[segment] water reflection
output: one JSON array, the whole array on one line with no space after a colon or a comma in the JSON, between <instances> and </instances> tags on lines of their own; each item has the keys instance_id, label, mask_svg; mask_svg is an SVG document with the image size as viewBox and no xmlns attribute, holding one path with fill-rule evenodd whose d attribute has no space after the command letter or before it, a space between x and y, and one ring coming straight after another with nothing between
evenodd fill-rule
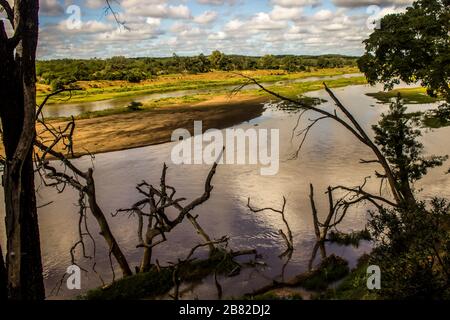
<instances>
[{"instance_id":1,"label":"water reflection","mask_svg":"<svg viewBox=\"0 0 450 320\"><path fill-rule=\"evenodd\" d=\"M298 141L290 142L291 132L297 120L297 116L268 108L262 117L238 126L245 129L256 126L269 129L280 128L280 172L275 176L260 176L258 166L221 165L213 180L214 190L209 201L194 211L200 216L199 222L209 234L216 238L226 235L231 237L230 246L235 249L256 248L268 265L254 269L244 269L238 277L220 279L224 292L224 297L236 296L249 292L270 282L272 278L280 275L283 262L277 256L284 251L285 244L276 231L283 227L279 214L269 212L253 213L247 209L247 198L251 196L253 205L260 207L280 207L283 195L287 197L286 217L290 224L294 237L295 250L284 274L289 277L307 269L315 241L311 212L308 198L310 181L315 187L319 218L323 219L327 212L326 189L329 185L359 185L364 178L373 174L374 165L359 165L359 159L370 157L370 151L334 121L325 120L311 131L300 157L294 160L288 160L297 146ZM106 213L113 212L118 208L128 207L140 197L135 191L135 185L143 180L158 184L163 162L167 162L169 166L167 179L169 184L177 187L179 197L193 198L201 194L205 177L209 170L208 166L199 165L179 166L171 165L169 156L173 143L97 155L94 161L98 200ZM54 190L41 187L38 193L38 200L41 205L53 199L53 204L39 209L39 216L47 293L53 288L70 263L69 249L77 239L77 194L70 189L59 195ZM380 105L363 93L381 89L364 86L355 86L335 90L336 94L367 130L377 121L381 112L387 111L387 105ZM186 223L170 234L169 241L156 248L154 254L162 264L185 256L190 248L201 241L190 224ZM109 218L112 229L132 265L138 265L143 249L137 249L136 221L125 216ZM417 188L424 188L420 195L425 198L435 195L450 198L450 176L443 174L444 168L433 169ZM425 133L423 140L429 154L450 154L450 146L447 139L450 135L450 127ZM349 212L340 228L342 231L359 230L364 227L367 217L367 207L361 206ZM348 259L353 266L360 255L370 249L370 244L365 242L358 248L327 245L327 254L335 253ZM214 278L208 278L191 290L187 290L184 298L216 298ZM97 236L97 269L107 280L111 279L107 249L102 239ZM94 272L83 274L82 284L83 290L102 284ZM91 165L91 160L86 157L76 160L77 165L86 168ZM80 293L62 289L58 297L72 297ZM99 234L94 219L88 218L92 234ZM324 91L317 91L309 95L329 100ZM372 183L367 186L376 191L379 185ZM84 260L83 265L88 269L92 262ZM0 224L0 234L4 236L4 225ZM333 108L329 101L322 107ZM3 191L0 198L3 204Z\"/></svg>"}]
</instances>

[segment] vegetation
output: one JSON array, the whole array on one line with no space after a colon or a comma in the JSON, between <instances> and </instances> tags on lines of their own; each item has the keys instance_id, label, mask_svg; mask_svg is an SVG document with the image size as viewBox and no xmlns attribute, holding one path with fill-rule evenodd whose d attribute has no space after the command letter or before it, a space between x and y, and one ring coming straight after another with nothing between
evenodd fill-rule
<instances>
[{"instance_id":1,"label":"vegetation","mask_svg":"<svg viewBox=\"0 0 450 320\"><path fill-rule=\"evenodd\" d=\"M414 208L403 208L395 210L387 209L380 210L372 213L371 226L374 236L378 241L378 245L371 255L370 264L378 265L382 269L383 284L381 289L376 294L385 299L450 299L449 275L450 265L450 235L449 231L450 207L447 201L443 199L435 198L428 204L422 201Z\"/></svg>"},{"instance_id":2,"label":"vegetation","mask_svg":"<svg viewBox=\"0 0 450 320\"><path fill-rule=\"evenodd\" d=\"M404 88L402 89L396 89L388 91L382 91L374 93L367 93L367 96L373 97L382 103L390 103L394 98L395 100L400 93L402 99L405 104L423 104L434 103L442 100L442 97L432 97L428 95L425 88Z\"/></svg>"},{"instance_id":3,"label":"vegetation","mask_svg":"<svg viewBox=\"0 0 450 320\"><path fill-rule=\"evenodd\" d=\"M151 80L144 81L140 83L131 83L124 81L107 81L103 80L93 81L84 81L73 83L69 86L71 86L83 89L69 92L62 92L59 96L50 98L49 103L66 103L70 99L70 103L97 101L125 97L142 95L164 93L173 91L188 90L220 90L220 87L242 85L246 80L239 74L221 71L217 71L208 73L193 75L187 75L177 74L158 76ZM266 83L282 81L292 81L309 77L321 77L334 76L358 72L358 69L354 67L346 67L342 68L323 69L307 72L301 72L291 73L281 70L275 70L271 71L265 70L244 71L241 73L254 78ZM38 84L37 99L40 103L52 90L51 86L43 84Z\"/></svg>"},{"instance_id":4,"label":"vegetation","mask_svg":"<svg viewBox=\"0 0 450 320\"><path fill-rule=\"evenodd\" d=\"M314 299L323 300L374 300L380 297L375 295L373 291L369 291L367 288L367 269L369 265L370 255L362 255L358 260L357 266L347 275L337 287L333 288L329 288L326 292L318 294L313 297Z\"/></svg>"},{"instance_id":5,"label":"vegetation","mask_svg":"<svg viewBox=\"0 0 450 320\"><path fill-rule=\"evenodd\" d=\"M328 241L342 245L347 245L345 246L351 245L357 247L359 246L360 241L364 240L369 241L372 239L370 232L366 229L359 231L355 231L348 233L344 233L336 231L331 231L328 236Z\"/></svg>"},{"instance_id":6,"label":"vegetation","mask_svg":"<svg viewBox=\"0 0 450 320\"><path fill-rule=\"evenodd\" d=\"M267 88L272 90L281 95L288 98L294 99L298 99L303 94L308 92L315 91L323 89L323 83L322 79L317 81L313 81L292 83L286 85L280 86L271 86ZM350 78L344 78L326 81L328 87L333 88L345 87L351 85L360 85L368 83L365 77L352 77ZM260 92L260 94L267 94L264 92Z\"/></svg>"},{"instance_id":7,"label":"vegetation","mask_svg":"<svg viewBox=\"0 0 450 320\"><path fill-rule=\"evenodd\" d=\"M161 267L153 266L148 272L139 273L121 279L104 288L99 288L88 291L85 295L79 297L80 299L91 300L120 300L151 299L166 294L175 286L173 278L175 267ZM203 260L196 260L184 263L178 274L180 282L189 282L198 281L214 273L221 274L228 274L234 270L237 265L232 256L226 251L218 250L207 259Z\"/></svg>"},{"instance_id":8,"label":"vegetation","mask_svg":"<svg viewBox=\"0 0 450 320\"><path fill-rule=\"evenodd\" d=\"M293 290L281 289L283 290L271 290L265 293L251 297L250 300L299 300L303 300L303 298L301 294Z\"/></svg>"},{"instance_id":9,"label":"vegetation","mask_svg":"<svg viewBox=\"0 0 450 320\"><path fill-rule=\"evenodd\" d=\"M181 57L175 54L171 57L163 58L126 58L122 56L118 56L107 59L91 59L85 60L69 59L38 61L37 66L37 75L40 82L50 85L55 89L59 88L61 85L77 81L104 80L122 80L134 83L138 83L144 80L151 79L156 76L168 74L191 74L206 73L213 70L223 71L262 70L285 70L291 72L309 71L316 68L336 68L356 66L356 58L336 55L317 56L276 56L252 57L232 55L227 55L215 50L209 57L202 54L192 57Z\"/></svg>"},{"instance_id":10,"label":"vegetation","mask_svg":"<svg viewBox=\"0 0 450 320\"><path fill-rule=\"evenodd\" d=\"M311 271L305 274L299 276L296 280L296 284L308 290L313 290L317 291L324 290L332 283L346 276L349 272L348 262L343 259L339 257L334 255L330 255L322 260L318 268Z\"/></svg>"},{"instance_id":11,"label":"vegetation","mask_svg":"<svg viewBox=\"0 0 450 320\"><path fill-rule=\"evenodd\" d=\"M448 104L441 104L437 109L431 110L424 115L422 119L422 122L425 127L432 128L439 128L443 127L448 126L450 125L450 105Z\"/></svg>"},{"instance_id":12,"label":"vegetation","mask_svg":"<svg viewBox=\"0 0 450 320\"><path fill-rule=\"evenodd\" d=\"M436 198L428 202L414 200L416 192L412 186L426 174L430 168L441 166L448 157L444 156L423 157L423 145L418 141L421 134L420 130L415 129L415 121L405 117L405 108L399 99L392 103L389 112L383 116L378 125L374 126L375 140L391 166L396 183L399 189L413 194L413 198L403 200L397 207L391 208L378 207L378 211L373 211L369 223L372 236L376 242L376 246L371 256L370 264L378 265L383 271L383 285L378 294L384 298L440 299L449 297L449 280L450 260L448 254L450 246L450 237L448 225L450 214L447 200Z\"/></svg>"},{"instance_id":13,"label":"vegetation","mask_svg":"<svg viewBox=\"0 0 450 320\"><path fill-rule=\"evenodd\" d=\"M370 84L378 82L384 83L388 89L392 89L394 84L398 84L400 80L410 84L420 81L430 96L435 97L440 94L450 101L450 45L449 38L450 4L449 0L418 0L404 13L387 15L380 21L380 28L375 30L365 42L366 52L358 61L359 68L365 73Z\"/></svg>"}]
</instances>

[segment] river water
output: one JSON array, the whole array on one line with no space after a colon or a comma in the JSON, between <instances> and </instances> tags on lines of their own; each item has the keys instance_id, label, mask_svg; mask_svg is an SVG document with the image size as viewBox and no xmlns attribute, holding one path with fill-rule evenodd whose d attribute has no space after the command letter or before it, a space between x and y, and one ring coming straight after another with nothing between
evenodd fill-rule
<instances>
[{"instance_id":1,"label":"river water","mask_svg":"<svg viewBox=\"0 0 450 320\"><path fill-rule=\"evenodd\" d=\"M152 100L156 100L168 98L175 98L200 94L204 94L218 92L230 91L236 88L236 86L224 86L215 88L197 90L182 90L163 93L147 94L129 97L117 98L100 101L75 103L47 104L42 112L45 117L66 117L75 116L83 113L123 107L127 106L130 102L134 101L144 103ZM284 85L291 83L298 83L322 80L324 81L344 78L359 77L363 75L359 73L358 73L326 77L311 77L267 83L262 83L263 86ZM242 91L258 89L257 85L247 85Z\"/></svg>"},{"instance_id":2,"label":"river water","mask_svg":"<svg viewBox=\"0 0 450 320\"><path fill-rule=\"evenodd\" d=\"M255 268L244 268L238 276L219 278L225 297L236 297L267 284L280 274L284 260L277 257L284 249L284 244L277 231L283 226L279 215L271 212L252 213L246 207L249 196L254 206L280 208L283 194L287 199L286 217L290 224L294 237L295 250L284 275L288 278L307 269L315 239L308 196L310 183L314 184L319 214L322 218L327 214L326 189L329 185L357 186L368 176L373 175L376 165L359 165L359 159L372 159L369 150L360 143L338 124L330 120L322 120L310 133L299 158L289 161L298 144L298 139L291 142L292 131L297 121L297 115L268 107L262 116L247 123L239 124L237 128L280 129L280 169L276 176L261 176L258 165L220 165L213 180L214 189L210 200L196 209L194 213L199 215L199 222L211 236L218 238L224 235L230 236L230 246L233 250L256 248L268 266ZM163 162L168 164L168 183L177 188L179 197L191 199L200 195L210 166L203 165L188 165L178 166L171 163L170 156L173 143L95 155L94 161L98 200L105 213L112 213L118 208L130 207L139 197L135 190L135 185L143 180L158 185ZM81 291L68 291L64 285L58 295L50 295L51 290L58 282L70 263L69 249L77 239L77 194L69 189L59 195L52 189L39 187L38 200L41 205L53 200L51 205L39 209L39 217L47 294L53 299L74 297L88 289L102 284L95 272L83 273ZM377 122L381 113L386 111L388 106L379 104L365 93L378 91L381 87L352 86L335 90L336 94L369 132L371 125ZM184 257L193 246L201 242L190 224L186 223L171 233L168 241L155 249L155 256L161 264ZM136 220L127 216L108 217L112 229L132 266L138 265L143 249L137 249ZM450 175L443 175L446 167L434 169L416 187L424 199L435 195L450 198ZM423 141L429 154L450 154L450 127L424 133ZM182 298L215 299L216 293L213 278L208 278L186 290ZM341 231L359 230L365 227L368 207L360 206L349 213L340 227ZM112 279L107 250L102 239L96 236L96 269L107 282ZM358 257L370 249L370 243L364 241L358 248L327 245L327 251L345 257L353 267ZM84 169L92 165L90 158L85 157L74 162ZM326 93L322 90L308 94L315 97L330 100ZM411 111L428 108L433 105L416 105L408 107ZM99 234L95 222L89 218L92 234ZM80 263L89 270L92 264L88 259L79 259ZM303 126L316 116L310 113L299 125ZM378 190L378 184L369 181L368 190ZM326 102L321 107L331 109L331 102ZM4 236L4 227L1 223L0 234ZM0 192L0 202L3 203L3 192Z\"/></svg>"}]
</instances>

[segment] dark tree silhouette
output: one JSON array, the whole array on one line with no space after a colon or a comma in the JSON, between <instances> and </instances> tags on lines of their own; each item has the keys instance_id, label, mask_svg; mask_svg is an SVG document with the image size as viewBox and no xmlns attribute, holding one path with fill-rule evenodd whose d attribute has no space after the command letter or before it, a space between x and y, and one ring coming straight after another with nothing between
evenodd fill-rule
<instances>
[{"instance_id":1,"label":"dark tree silhouette","mask_svg":"<svg viewBox=\"0 0 450 320\"><path fill-rule=\"evenodd\" d=\"M7 283L10 299L44 299L44 290L35 194L34 175L32 159L32 147L35 135L36 101L36 68L35 63L38 34L38 18L39 0L26 1L22 0L15 0L12 7L6 0L0 0L0 5L5 11L13 32L12 36L8 36L4 22L0 20L0 97L0 115L2 126L2 134L5 152L3 185L5 194L7 244L6 260Z\"/></svg>"}]
</instances>

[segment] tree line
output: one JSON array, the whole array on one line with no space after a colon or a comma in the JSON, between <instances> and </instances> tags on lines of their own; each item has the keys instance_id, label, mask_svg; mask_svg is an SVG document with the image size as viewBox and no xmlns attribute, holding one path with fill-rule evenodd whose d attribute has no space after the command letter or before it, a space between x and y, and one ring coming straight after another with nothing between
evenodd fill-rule
<instances>
[{"instance_id":1,"label":"tree line","mask_svg":"<svg viewBox=\"0 0 450 320\"><path fill-rule=\"evenodd\" d=\"M337 55L313 56L299 56L289 55L281 56L267 55L260 57L255 57L236 55L227 55L219 51L214 51L208 56L202 54L195 56L179 56L175 54L171 57L159 58L144 57L138 58L128 58L121 56L117 56L106 59L66 59L37 61L37 75L40 82L47 84L63 84L74 81L103 80L123 80L133 82L138 82L158 75L180 73L195 74L208 72L214 70L226 71L239 70L285 70L291 72L307 71L313 68L329 68L351 66L356 66L356 58Z\"/></svg>"}]
</instances>

